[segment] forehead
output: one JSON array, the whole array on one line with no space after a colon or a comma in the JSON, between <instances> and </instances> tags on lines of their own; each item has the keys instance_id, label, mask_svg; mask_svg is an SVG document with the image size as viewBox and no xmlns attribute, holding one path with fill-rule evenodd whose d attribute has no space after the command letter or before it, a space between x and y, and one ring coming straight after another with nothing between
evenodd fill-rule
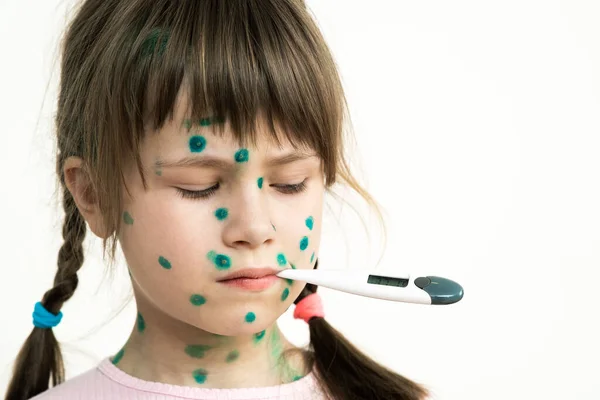
<instances>
[{"instance_id":1,"label":"forehead","mask_svg":"<svg viewBox=\"0 0 600 400\"><path fill-rule=\"evenodd\" d=\"M173 108L172 118L167 118L163 126L153 131L147 129L144 141L152 147L164 147L179 146L192 136L201 135L210 140L215 149L221 148L252 147L259 150L268 151L287 148L295 148L301 150L311 150L297 143L292 143L290 137L293 133L284 131L276 121L271 121L275 131L275 137L270 130L270 125L265 112L260 112L256 115L255 126L255 132L252 143L243 143L245 138L243 132L239 139L233 134L229 120L208 111L200 117L193 118L187 89L182 85Z\"/></svg>"}]
</instances>

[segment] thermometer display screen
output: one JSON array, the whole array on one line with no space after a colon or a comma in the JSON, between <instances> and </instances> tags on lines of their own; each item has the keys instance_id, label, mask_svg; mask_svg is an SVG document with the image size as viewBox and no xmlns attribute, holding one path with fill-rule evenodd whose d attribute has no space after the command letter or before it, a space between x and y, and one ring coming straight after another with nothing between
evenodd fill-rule
<instances>
[{"instance_id":1,"label":"thermometer display screen","mask_svg":"<svg viewBox=\"0 0 600 400\"><path fill-rule=\"evenodd\" d=\"M374 284L388 286L405 287L408 285L409 279L381 276L373 275L369 275L368 280L368 284Z\"/></svg>"}]
</instances>

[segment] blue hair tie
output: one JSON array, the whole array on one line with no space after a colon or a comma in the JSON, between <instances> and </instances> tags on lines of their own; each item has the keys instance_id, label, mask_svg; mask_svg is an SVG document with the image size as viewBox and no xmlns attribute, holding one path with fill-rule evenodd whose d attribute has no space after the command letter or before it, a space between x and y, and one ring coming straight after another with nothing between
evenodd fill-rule
<instances>
[{"instance_id":1,"label":"blue hair tie","mask_svg":"<svg viewBox=\"0 0 600 400\"><path fill-rule=\"evenodd\" d=\"M51 328L59 324L63 315L60 311L56 316L50 312L43 306L41 302L36 302L33 314L33 323L35 327L42 328Z\"/></svg>"}]
</instances>

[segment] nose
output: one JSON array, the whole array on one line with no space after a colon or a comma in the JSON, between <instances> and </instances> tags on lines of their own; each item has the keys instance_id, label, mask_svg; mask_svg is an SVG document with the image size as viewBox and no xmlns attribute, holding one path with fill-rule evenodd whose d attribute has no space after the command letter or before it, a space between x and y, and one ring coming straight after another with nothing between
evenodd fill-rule
<instances>
[{"instance_id":1,"label":"nose","mask_svg":"<svg viewBox=\"0 0 600 400\"><path fill-rule=\"evenodd\" d=\"M231 195L235 200L230 203L229 217L223 231L223 240L227 246L235 248L255 248L273 241L275 232L271 224L269 208L267 203L268 199L255 189L255 184L241 189Z\"/></svg>"}]
</instances>

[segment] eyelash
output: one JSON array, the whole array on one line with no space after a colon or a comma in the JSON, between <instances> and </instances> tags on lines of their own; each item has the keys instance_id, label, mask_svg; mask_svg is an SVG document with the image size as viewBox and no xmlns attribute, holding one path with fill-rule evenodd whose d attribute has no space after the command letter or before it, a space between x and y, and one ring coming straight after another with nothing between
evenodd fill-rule
<instances>
[{"instance_id":1,"label":"eyelash","mask_svg":"<svg viewBox=\"0 0 600 400\"><path fill-rule=\"evenodd\" d=\"M285 194L294 194L302 192L306 190L306 179L307 181L306 177L303 181L297 184L272 185L276 188L282 193Z\"/></svg>"},{"instance_id":2,"label":"eyelash","mask_svg":"<svg viewBox=\"0 0 600 400\"><path fill-rule=\"evenodd\" d=\"M213 186L207 189L199 191L191 191L180 188L176 188L178 193L182 198L201 199L206 199L210 197L215 194L220 185L219 182Z\"/></svg>"},{"instance_id":3,"label":"eyelash","mask_svg":"<svg viewBox=\"0 0 600 400\"><path fill-rule=\"evenodd\" d=\"M199 191L192 191L180 188L176 188L178 193L182 198L201 199L206 199L214 195L220 186L218 182L217 184L207 189ZM293 184L271 185L284 194L294 194L302 192L306 190L306 178L303 181L297 184Z\"/></svg>"}]
</instances>

